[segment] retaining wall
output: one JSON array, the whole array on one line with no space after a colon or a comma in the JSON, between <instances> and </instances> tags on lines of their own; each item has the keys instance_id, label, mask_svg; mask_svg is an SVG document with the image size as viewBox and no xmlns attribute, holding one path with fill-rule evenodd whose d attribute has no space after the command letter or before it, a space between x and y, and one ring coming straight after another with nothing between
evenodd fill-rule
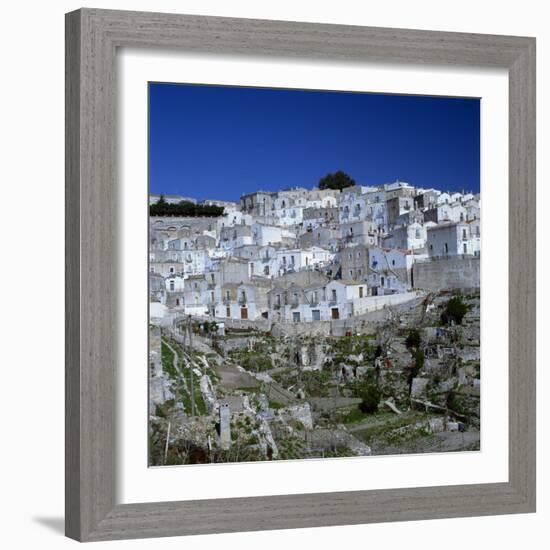
<instances>
[{"instance_id":1,"label":"retaining wall","mask_svg":"<svg viewBox=\"0 0 550 550\"><path fill-rule=\"evenodd\" d=\"M480 258L472 256L436 260L416 263L413 266L413 283L415 288L424 290L435 291L457 289L474 289L480 287Z\"/></svg>"}]
</instances>

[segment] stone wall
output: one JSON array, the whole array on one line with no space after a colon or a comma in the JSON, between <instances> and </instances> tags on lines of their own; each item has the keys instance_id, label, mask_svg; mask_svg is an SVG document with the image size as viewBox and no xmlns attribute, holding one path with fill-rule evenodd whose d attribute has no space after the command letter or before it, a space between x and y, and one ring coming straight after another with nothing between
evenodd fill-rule
<instances>
[{"instance_id":1,"label":"stone wall","mask_svg":"<svg viewBox=\"0 0 550 550\"><path fill-rule=\"evenodd\" d=\"M453 289L472 289L480 287L480 257L461 257L456 258L451 258L415 263L413 266L413 284L416 289L435 291Z\"/></svg>"}]
</instances>

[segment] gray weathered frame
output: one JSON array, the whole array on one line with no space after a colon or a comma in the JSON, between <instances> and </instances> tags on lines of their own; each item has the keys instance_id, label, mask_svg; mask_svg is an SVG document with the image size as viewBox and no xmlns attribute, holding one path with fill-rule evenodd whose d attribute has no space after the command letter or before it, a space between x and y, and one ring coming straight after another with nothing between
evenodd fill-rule
<instances>
[{"instance_id":1,"label":"gray weathered frame","mask_svg":"<svg viewBox=\"0 0 550 550\"><path fill-rule=\"evenodd\" d=\"M535 38L225 18L154 13L83 9L66 15L66 535L84 541L338 525L437 518L535 512L535 470ZM131 504L115 504L114 437L116 339L115 232L116 227L115 104L115 55L118 47L177 48L191 51L348 60L440 64L506 68L509 72L509 209L510 238L509 261L509 481L504 483L307 494L211 500Z\"/></svg>"}]
</instances>

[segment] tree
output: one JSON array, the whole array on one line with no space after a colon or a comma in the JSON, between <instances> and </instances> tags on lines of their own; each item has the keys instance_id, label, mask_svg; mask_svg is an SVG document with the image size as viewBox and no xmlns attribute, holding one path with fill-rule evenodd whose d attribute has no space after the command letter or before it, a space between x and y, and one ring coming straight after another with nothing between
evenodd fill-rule
<instances>
[{"instance_id":1,"label":"tree","mask_svg":"<svg viewBox=\"0 0 550 550\"><path fill-rule=\"evenodd\" d=\"M407 349L415 348L419 348L421 341L421 336L419 330L415 329L412 329L409 333L405 341L405 346L406 344Z\"/></svg>"},{"instance_id":2,"label":"tree","mask_svg":"<svg viewBox=\"0 0 550 550\"><path fill-rule=\"evenodd\" d=\"M320 179L318 187L322 190L329 189L339 190L356 185L356 181L343 171L340 170L334 173L329 173Z\"/></svg>"},{"instance_id":3,"label":"tree","mask_svg":"<svg viewBox=\"0 0 550 550\"><path fill-rule=\"evenodd\" d=\"M357 394L362 400L359 405L359 409L364 413L368 414L372 414L378 410L378 406L381 396L381 392L375 384L367 383L361 384L361 386Z\"/></svg>"},{"instance_id":4,"label":"tree","mask_svg":"<svg viewBox=\"0 0 550 550\"><path fill-rule=\"evenodd\" d=\"M455 296L449 300L444 311L441 315L441 322L444 324L450 325L453 323L459 325L462 323L463 318L467 312L469 308L467 304L463 302L461 296Z\"/></svg>"},{"instance_id":5,"label":"tree","mask_svg":"<svg viewBox=\"0 0 550 550\"><path fill-rule=\"evenodd\" d=\"M163 195L162 195L156 203L150 205L150 216L170 216L193 217L218 217L222 215L224 211L223 207L216 206L212 205L196 204L190 201L181 201L176 204L166 202Z\"/></svg>"},{"instance_id":6,"label":"tree","mask_svg":"<svg viewBox=\"0 0 550 550\"><path fill-rule=\"evenodd\" d=\"M407 380L409 388L409 396L412 388L412 382L415 377L417 377L420 372L424 367L425 361L425 356L424 351L420 348L414 348L411 352L414 362L414 363L409 369Z\"/></svg>"}]
</instances>

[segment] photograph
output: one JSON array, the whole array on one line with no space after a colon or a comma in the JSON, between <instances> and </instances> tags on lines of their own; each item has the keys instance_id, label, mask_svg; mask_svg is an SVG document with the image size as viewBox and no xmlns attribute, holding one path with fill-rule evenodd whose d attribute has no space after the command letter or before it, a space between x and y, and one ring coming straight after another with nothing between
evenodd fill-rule
<instances>
[{"instance_id":1,"label":"photograph","mask_svg":"<svg viewBox=\"0 0 550 550\"><path fill-rule=\"evenodd\" d=\"M149 466L157 466L469 451L480 450L480 99L329 91L238 87L150 82L148 91L149 189Z\"/></svg>"}]
</instances>

